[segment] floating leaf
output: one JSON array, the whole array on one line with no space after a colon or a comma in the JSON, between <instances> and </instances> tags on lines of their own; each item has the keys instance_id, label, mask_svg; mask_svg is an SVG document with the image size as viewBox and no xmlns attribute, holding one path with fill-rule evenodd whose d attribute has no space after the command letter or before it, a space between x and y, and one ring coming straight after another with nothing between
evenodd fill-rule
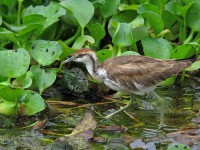
<instances>
[{"instance_id":1,"label":"floating leaf","mask_svg":"<svg viewBox=\"0 0 200 150\"><path fill-rule=\"evenodd\" d=\"M56 74L55 70L51 68L47 69L43 69L38 66L32 66L30 69L33 74L34 74L36 83L39 89L40 93L41 94L45 89L53 84L56 78Z\"/></svg>"},{"instance_id":2,"label":"floating leaf","mask_svg":"<svg viewBox=\"0 0 200 150\"><path fill-rule=\"evenodd\" d=\"M22 75L28 70L30 62L30 58L29 54L26 50L22 49L19 49L15 50L6 50L0 51L0 67L1 73L0 71L0 76L2 76L10 78L14 78L18 77Z\"/></svg>"},{"instance_id":3,"label":"floating leaf","mask_svg":"<svg viewBox=\"0 0 200 150\"><path fill-rule=\"evenodd\" d=\"M131 25L126 23L119 23L115 34L113 40L113 42L115 45L120 47L127 46L131 45L133 43L133 39Z\"/></svg>"},{"instance_id":4,"label":"floating leaf","mask_svg":"<svg viewBox=\"0 0 200 150\"><path fill-rule=\"evenodd\" d=\"M192 65L184 70L188 71L192 71L200 69L200 60L199 60L195 62L194 62Z\"/></svg>"},{"instance_id":5,"label":"floating leaf","mask_svg":"<svg viewBox=\"0 0 200 150\"><path fill-rule=\"evenodd\" d=\"M113 1L109 0L105 0L105 2L100 8L100 13L103 18L107 18L111 16L117 12L120 2L120 0L115 0Z\"/></svg>"},{"instance_id":6,"label":"floating leaf","mask_svg":"<svg viewBox=\"0 0 200 150\"><path fill-rule=\"evenodd\" d=\"M97 123L94 119L92 115L93 114L87 113L86 113L81 121L81 122L78 123L70 135L71 136L76 136L84 138L86 140L88 140L92 138L93 136L93 131L96 127Z\"/></svg>"},{"instance_id":7,"label":"floating leaf","mask_svg":"<svg viewBox=\"0 0 200 150\"><path fill-rule=\"evenodd\" d=\"M27 91L24 91L25 96L26 96L24 101L20 104L19 108L18 112L19 110L20 115L29 115L27 116L33 115L45 109L46 106L44 100L39 94L35 92L30 90L25 90Z\"/></svg>"},{"instance_id":8,"label":"floating leaf","mask_svg":"<svg viewBox=\"0 0 200 150\"><path fill-rule=\"evenodd\" d=\"M149 56L151 57L163 59L169 59L171 57L172 47L171 45L167 40L159 38L153 38L155 39L147 37L141 40L142 43L145 56Z\"/></svg>"},{"instance_id":9,"label":"floating leaf","mask_svg":"<svg viewBox=\"0 0 200 150\"><path fill-rule=\"evenodd\" d=\"M75 17L77 21L82 28L86 26L93 16L94 14L94 8L92 4L92 3L87 0L65 0L67 1L63 1L60 3L68 12L68 13Z\"/></svg>"},{"instance_id":10,"label":"floating leaf","mask_svg":"<svg viewBox=\"0 0 200 150\"><path fill-rule=\"evenodd\" d=\"M31 48L30 53L34 60L35 60L40 64L44 66L46 66L52 64L55 60L59 59L59 57L62 53L62 48L57 41L47 41L41 40L38 40L34 41L32 45L32 50Z\"/></svg>"}]
</instances>

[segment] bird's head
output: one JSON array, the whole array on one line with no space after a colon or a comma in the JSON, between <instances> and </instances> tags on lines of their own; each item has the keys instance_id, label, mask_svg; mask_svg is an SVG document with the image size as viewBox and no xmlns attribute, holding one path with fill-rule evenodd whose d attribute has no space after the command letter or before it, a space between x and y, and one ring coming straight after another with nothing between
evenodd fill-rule
<instances>
[{"instance_id":1,"label":"bird's head","mask_svg":"<svg viewBox=\"0 0 200 150\"><path fill-rule=\"evenodd\" d=\"M96 61L97 59L97 57L94 51L88 48L82 48L78 50L77 51L67 58L66 59L63 63L64 63L64 64L72 61L77 62L81 62L86 64L90 61L93 60L91 61Z\"/></svg>"}]
</instances>

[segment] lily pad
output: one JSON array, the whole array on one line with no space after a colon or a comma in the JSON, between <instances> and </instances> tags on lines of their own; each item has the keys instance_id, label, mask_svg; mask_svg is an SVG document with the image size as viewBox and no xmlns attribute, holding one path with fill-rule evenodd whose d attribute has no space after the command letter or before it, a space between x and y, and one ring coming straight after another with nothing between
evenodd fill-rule
<instances>
[{"instance_id":1,"label":"lily pad","mask_svg":"<svg viewBox=\"0 0 200 150\"><path fill-rule=\"evenodd\" d=\"M55 70L51 68L47 69L43 69L38 66L32 66L30 69L33 74L34 74L36 83L38 88L39 88L40 94L42 94L42 93L45 89L53 84L56 78L56 74Z\"/></svg>"},{"instance_id":2,"label":"lily pad","mask_svg":"<svg viewBox=\"0 0 200 150\"><path fill-rule=\"evenodd\" d=\"M47 41L41 40L38 40L34 41L32 45L32 50L31 48L30 53L34 60L38 62L40 65L45 66L52 64L55 60L59 59L59 57L62 53L62 48L58 42L56 41Z\"/></svg>"},{"instance_id":3,"label":"lily pad","mask_svg":"<svg viewBox=\"0 0 200 150\"><path fill-rule=\"evenodd\" d=\"M15 50L6 50L0 51L0 67L1 73L0 71L0 76L2 76L10 78L14 78L18 77L22 75L28 70L30 62L30 58L29 54L26 50L22 49L19 49Z\"/></svg>"}]
</instances>

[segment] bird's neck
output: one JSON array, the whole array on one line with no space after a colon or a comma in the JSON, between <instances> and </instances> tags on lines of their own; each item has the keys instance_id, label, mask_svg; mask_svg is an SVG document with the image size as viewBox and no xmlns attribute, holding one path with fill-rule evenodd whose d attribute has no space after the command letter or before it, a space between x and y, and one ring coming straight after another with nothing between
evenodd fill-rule
<instances>
[{"instance_id":1,"label":"bird's neck","mask_svg":"<svg viewBox=\"0 0 200 150\"><path fill-rule=\"evenodd\" d=\"M86 61L88 62L85 62L85 63L87 70L92 77L96 79L98 79L98 76L96 72L97 72L98 64L98 62L97 57L91 57L93 56L89 57L90 58Z\"/></svg>"}]
</instances>

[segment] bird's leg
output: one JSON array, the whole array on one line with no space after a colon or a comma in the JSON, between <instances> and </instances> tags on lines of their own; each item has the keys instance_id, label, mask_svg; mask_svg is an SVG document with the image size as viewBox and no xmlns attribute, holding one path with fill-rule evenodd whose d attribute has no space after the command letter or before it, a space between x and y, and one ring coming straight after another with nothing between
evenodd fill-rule
<instances>
[{"instance_id":1,"label":"bird's leg","mask_svg":"<svg viewBox=\"0 0 200 150\"><path fill-rule=\"evenodd\" d=\"M113 113L110 114L104 117L105 119L109 119L113 117L113 116L126 109L130 106L132 105L133 101L133 94L130 95L130 100L128 104L123 107L122 107L118 110Z\"/></svg>"},{"instance_id":2,"label":"bird's leg","mask_svg":"<svg viewBox=\"0 0 200 150\"><path fill-rule=\"evenodd\" d=\"M164 100L158 95L153 91L151 93L159 100L161 104L160 109L160 125L159 123L160 128L162 128L167 125L164 124L164 112L165 112L164 108L165 110L164 105Z\"/></svg>"}]
</instances>

